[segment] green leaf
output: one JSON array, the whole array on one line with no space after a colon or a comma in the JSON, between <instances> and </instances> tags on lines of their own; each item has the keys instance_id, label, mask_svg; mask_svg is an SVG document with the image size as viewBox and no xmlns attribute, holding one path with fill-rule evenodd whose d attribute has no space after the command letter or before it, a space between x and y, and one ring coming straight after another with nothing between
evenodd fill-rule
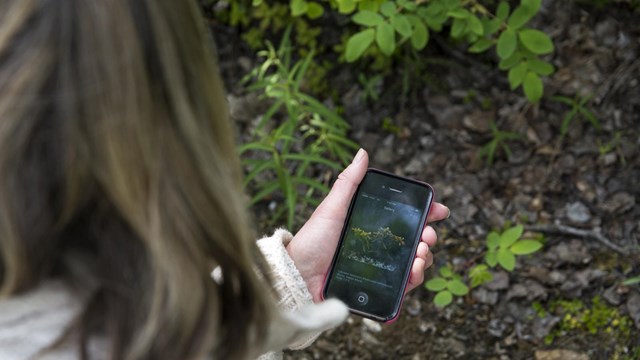
<instances>
[{"instance_id":1,"label":"green leaf","mask_svg":"<svg viewBox=\"0 0 640 360\"><path fill-rule=\"evenodd\" d=\"M636 277L631 278L624 281L622 284L627 286L632 285L639 283L640 283L640 276L636 276Z\"/></svg>"},{"instance_id":2,"label":"green leaf","mask_svg":"<svg viewBox=\"0 0 640 360\"><path fill-rule=\"evenodd\" d=\"M551 75L555 70L553 66L549 63L548 62L537 59L532 59L527 62L527 64L528 68L534 72L540 75L545 76Z\"/></svg>"},{"instance_id":3,"label":"green leaf","mask_svg":"<svg viewBox=\"0 0 640 360\"><path fill-rule=\"evenodd\" d=\"M506 20L508 16L510 11L510 7L508 3L505 1L501 1L497 8L496 13L496 17L502 21Z\"/></svg>"},{"instance_id":4,"label":"green leaf","mask_svg":"<svg viewBox=\"0 0 640 360\"><path fill-rule=\"evenodd\" d=\"M411 37L412 32L412 28L410 23L406 16L398 14L391 16L390 22L393 27L399 34L405 38Z\"/></svg>"},{"instance_id":5,"label":"green leaf","mask_svg":"<svg viewBox=\"0 0 640 360\"><path fill-rule=\"evenodd\" d=\"M355 23L366 26L376 26L383 22L384 20L382 16L375 12L367 10L362 10L355 14L352 19Z\"/></svg>"},{"instance_id":6,"label":"green leaf","mask_svg":"<svg viewBox=\"0 0 640 360\"><path fill-rule=\"evenodd\" d=\"M282 155L282 159L286 160L301 161L307 161L325 165L331 168L336 170L340 168L340 165L335 162L334 161L321 156L302 153L290 153L288 154Z\"/></svg>"},{"instance_id":7,"label":"green leaf","mask_svg":"<svg viewBox=\"0 0 640 360\"><path fill-rule=\"evenodd\" d=\"M291 0L290 5L291 13L293 17L302 15L306 13L308 9L308 5L307 1L303 0Z\"/></svg>"},{"instance_id":8,"label":"green leaf","mask_svg":"<svg viewBox=\"0 0 640 360\"><path fill-rule=\"evenodd\" d=\"M522 62L509 70L508 77L509 82L512 90L516 88L523 82L524 78L527 73L527 62Z\"/></svg>"},{"instance_id":9,"label":"green leaf","mask_svg":"<svg viewBox=\"0 0 640 360\"><path fill-rule=\"evenodd\" d=\"M515 52L514 52L512 56L506 59L502 59L499 63L498 66L500 70L507 70L520 63L523 57L521 53L517 51Z\"/></svg>"},{"instance_id":10,"label":"green leaf","mask_svg":"<svg viewBox=\"0 0 640 360\"><path fill-rule=\"evenodd\" d=\"M473 44L468 50L469 52L474 53L480 53L485 51L489 48L494 44L494 41L490 39L485 38L481 38Z\"/></svg>"},{"instance_id":11,"label":"green leaf","mask_svg":"<svg viewBox=\"0 0 640 360\"><path fill-rule=\"evenodd\" d=\"M455 38L459 38L463 36L466 30L467 24L466 20L460 19L454 19L450 31L451 37Z\"/></svg>"},{"instance_id":12,"label":"green leaf","mask_svg":"<svg viewBox=\"0 0 640 360\"><path fill-rule=\"evenodd\" d=\"M474 15L470 15L467 19L468 26L473 33L479 36L485 35L484 34L484 28L481 21Z\"/></svg>"},{"instance_id":13,"label":"green leaf","mask_svg":"<svg viewBox=\"0 0 640 360\"><path fill-rule=\"evenodd\" d=\"M499 246L500 240L500 236L497 232L493 231L491 231L487 236L487 245L489 250L495 250Z\"/></svg>"},{"instance_id":14,"label":"green leaf","mask_svg":"<svg viewBox=\"0 0 640 360\"><path fill-rule=\"evenodd\" d=\"M377 26L376 35L376 42L382 53L387 56L391 56L395 50L396 45L395 42L395 35L393 27L388 23L384 22Z\"/></svg>"},{"instance_id":15,"label":"green leaf","mask_svg":"<svg viewBox=\"0 0 640 360\"><path fill-rule=\"evenodd\" d=\"M453 281L448 282L447 287L449 291L455 295L460 296L466 295L468 293L469 289L464 283L459 280L451 280Z\"/></svg>"},{"instance_id":16,"label":"green leaf","mask_svg":"<svg viewBox=\"0 0 640 360\"><path fill-rule=\"evenodd\" d=\"M475 266L470 270L469 275L469 276L473 277L478 276L478 275L488 271L488 267L487 266L483 264L480 264Z\"/></svg>"},{"instance_id":17,"label":"green leaf","mask_svg":"<svg viewBox=\"0 0 640 360\"><path fill-rule=\"evenodd\" d=\"M492 251L488 251L485 257L485 260L487 264L491 267L495 267L496 266L498 262L497 257L497 251L493 250Z\"/></svg>"},{"instance_id":18,"label":"green leaf","mask_svg":"<svg viewBox=\"0 0 640 360\"><path fill-rule=\"evenodd\" d=\"M468 18L471 14L469 11L464 8L460 7L458 7L448 12L447 15L450 17L458 19L464 19Z\"/></svg>"},{"instance_id":19,"label":"green leaf","mask_svg":"<svg viewBox=\"0 0 640 360\"><path fill-rule=\"evenodd\" d=\"M243 181L243 186L247 186L257 175L267 170L268 169L275 167L275 163L272 161L263 161L257 165L253 167L253 168L245 177Z\"/></svg>"},{"instance_id":20,"label":"green leaf","mask_svg":"<svg viewBox=\"0 0 640 360\"><path fill-rule=\"evenodd\" d=\"M565 135L567 131L570 124L578 111L577 108L574 108L566 114L563 118L563 120L561 124L560 133L563 137Z\"/></svg>"},{"instance_id":21,"label":"green leaf","mask_svg":"<svg viewBox=\"0 0 640 360\"><path fill-rule=\"evenodd\" d=\"M574 100L565 96L553 96L550 98L554 101L560 102L573 107L575 104Z\"/></svg>"},{"instance_id":22,"label":"green leaf","mask_svg":"<svg viewBox=\"0 0 640 360\"><path fill-rule=\"evenodd\" d=\"M499 36L496 50L498 55L502 59L506 59L510 57L514 52L516 48L517 44L517 37L515 32L511 29L507 29Z\"/></svg>"},{"instance_id":23,"label":"green leaf","mask_svg":"<svg viewBox=\"0 0 640 360\"><path fill-rule=\"evenodd\" d=\"M328 193L330 189L325 185L315 180L304 177L299 177L295 176L297 177L292 177L292 181L297 184L303 184L315 189L319 191L324 194Z\"/></svg>"},{"instance_id":24,"label":"green leaf","mask_svg":"<svg viewBox=\"0 0 640 360\"><path fill-rule=\"evenodd\" d=\"M439 270L440 275L446 278L449 278L453 276L453 272L452 271L448 266L443 266L445 267L441 267Z\"/></svg>"},{"instance_id":25,"label":"green leaf","mask_svg":"<svg viewBox=\"0 0 640 360\"><path fill-rule=\"evenodd\" d=\"M542 81L538 75L533 72L529 71L525 77L523 85L524 92L526 96L531 102L535 102L539 101L543 94L543 85Z\"/></svg>"},{"instance_id":26,"label":"green leaf","mask_svg":"<svg viewBox=\"0 0 640 360\"><path fill-rule=\"evenodd\" d=\"M262 143L256 142L252 142L250 143L244 144L240 146L239 147L239 154L242 154L247 151L251 150L258 151L262 151L271 152L275 149L273 147Z\"/></svg>"},{"instance_id":27,"label":"green leaf","mask_svg":"<svg viewBox=\"0 0 640 360\"><path fill-rule=\"evenodd\" d=\"M599 130L601 126L599 121L595 115L590 111L589 110L582 107L577 108L581 114L590 122L595 129Z\"/></svg>"},{"instance_id":28,"label":"green leaf","mask_svg":"<svg viewBox=\"0 0 640 360\"><path fill-rule=\"evenodd\" d=\"M491 35L497 32L500 28L502 24L500 19L495 18L493 19L488 19L486 18L482 20L484 29L484 32L486 36Z\"/></svg>"},{"instance_id":29,"label":"green leaf","mask_svg":"<svg viewBox=\"0 0 640 360\"><path fill-rule=\"evenodd\" d=\"M541 31L533 29L524 29L519 31L518 35L521 42L525 48L538 55L551 53L554 49L554 45L549 36Z\"/></svg>"},{"instance_id":30,"label":"green leaf","mask_svg":"<svg viewBox=\"0 0 640 360\"><path fill-rule=\"evenodd\" d=\"M422 21L414 21L414 27L411 39L412 46L417 50L422 50L427 44L429 40L429 33L427 28Z\"/></svg>"},{"instance_id":31,"label":"green leaf","mask_svg":"<svg viewBox=\"0 0 640 360\"><path fill-rule=\"evenodd\" d=\"M354 0L338 0L338 8L340 13L343 14L348 14L354 11L356 7L356 1Z\"/></svg>"},{"instance_id":32,"label":"green leaf","mask_svg":"<svg viewBox=\"0 0 640 360\"><path fill-rule=\"evenodd\" d=\"M349 38L346 45L346 49L345 58L348 62L352 62L358 59L364 52L373 42L375 35L375 29L366 29L355 34Z\"/></svg>"},{"instance_id":33,"label":"green leaf","mask_svg":"<svg viewBox=\"0 0 640 360\"><path fill-rule=\"evenodd\" d=\"M515 29L518 29L528 22L537 12L531 10L528 6L520 5L513 12L509 18L508 22L507 22L509 26Z\"/></svg>"},{"instance_id":34,"label":"green leaf","mask_svg":"<svg viewBox=\"0 0 640 360\"><path fill-rule=\"evenodd\" d=\"M434 298L434 303L435 303L437 307L442 308L446 307L448 305L452 302L453 298L452 293L448 291L442 291L438 293L437 293L435 297Z\"/></svg>"},{"instance_id":35,"label":"green leaf","mask_svg":"<svg viewBox=\"0 0 640 360\"><path fill-rule=\"evenodd\" d=\"M503 250L507 248L518 240L521 236L524 230L523 225L517 225L506 230L501 234L500 239L500 246Z\"/></svg>"},{"instance_id":36,"label":"green leaf","mask_svg":"<svg viewBox=\"0 0 640 360\"><path fill-rule=\"evenodd\" d=\"M313 2L308 4L307 15L310 19L316 19L320 17L324 14L324 9L320 4Z\"/></svg>"},{"instance_id":37,"label":"green leaf","mask_svg":"<svg viewBox=\"0 0 640 360\"><path fill-rule=\"evenodd\" d=\"M391 17L396 11L396 6L393 4L395 3L389 2L388 1L380 5L380 12L384 15L388 17Z\"/></svg>"},{"instance_id":38,"label":"green leaf","mask_svg":"<svg viewBox=\"0 0 640 360\"><path fill-rule=\"evenodd\" d=\"M522 0L521 3L523 5L529 8L532 12L536 13L538 12L541 5L541 0Z\"/></svg>"},{"instance_id":39,"label":"green leaf","mask_svg":"<svg viewBox=\"0 0 640 360\"><path fill-rule=\"evenodd\" d=\"M488 270L488 266L484 264L479 265L475 266L470 270L469 275L471 279L471 286L476 287L480 285L491 281L493 278L492 274Z\"/></svg>"},{"instance_id":40,"label":"green leaf","mask_svg":"<svg viewBox=\"0 0 640 360\"><path fill-rule=\"evenodd\" d=\"M445 279L441 278L438 277L430 280L425 283L425 287L429 290L431 291L438 292L446 288L447 286L447 282Z\"/></svg>"},{"instance_id":41,"label":"green leaf","mask_svg":"<svg viewBox=\"0 0 640 360\"><path fill-rule=\"evenodd\" d=\"M271 194L275 191L280 187L280 183L277 181L270 181L270 182L263 184L259 192L252 197L249 203L249 206L253 206L256 203L262 200Z\"/></svg>"},{"instance_id":42,"label":"green leaf","mask_svg":"<svg viewBox=\"0 0 640 360\"><path fill-rule=\"evenodd\" d=\"M510 248L511 252L516 255L525 255L533 253L537 251L543 247L542 243L534 240L521 240L513 244Z\"/></svg>"},{"instance_id":43,"label":"green leaf","mask_svg":"<svg viewBox=\"0 0 640 360\"><path fill-rule=\"evenodd\" d=\"M498 263L506 270L509 271L513 271L515 267L515 264L516 260L514 254L507 249L502 249L498 251L497 256Z\"/></svg>"}]
</instances>

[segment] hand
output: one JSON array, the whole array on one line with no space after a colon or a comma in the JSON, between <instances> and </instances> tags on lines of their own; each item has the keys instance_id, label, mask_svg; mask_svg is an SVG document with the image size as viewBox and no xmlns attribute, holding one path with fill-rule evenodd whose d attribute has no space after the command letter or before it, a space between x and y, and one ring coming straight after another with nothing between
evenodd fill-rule
<instances>
[{"instance_id":1,"label":"hand","mask_svg":"<svg viewBox=\"0 0 640 360\"><path fill-rule=\"evenodd\" d=\"M364 176L368 166L368 156L365 150L360 149L351 164L339 175L330 192L289 244L287 250L306 283L313 297L314 302L320 302L323 283L336 249L351 200ZM424 280L424 271L433 264L433 257L428 247L434 246L437 240L437 236L432 226L425 226L412 268L407 290L410 290L420 285ZM431 222L447 218L450 210L444 205L433 202L427 221Z\"/></svg>"}]
</instances>

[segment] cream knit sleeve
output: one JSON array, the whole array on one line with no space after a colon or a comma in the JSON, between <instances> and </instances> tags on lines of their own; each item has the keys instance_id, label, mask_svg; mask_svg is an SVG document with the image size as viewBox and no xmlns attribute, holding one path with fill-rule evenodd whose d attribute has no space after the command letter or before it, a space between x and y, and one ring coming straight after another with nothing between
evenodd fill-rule
<instances>
[{"instance_id":1,"label":"cream knit sleeve","mask_svg":"<svg viewBox=\"0 0 640 360\"><path fill-rule=\"evenodd\" d=\"M264 255L273 273L271 273L274 283L275 290L279 296L278 303L281 310L291 313L297 313L299 320L305 312L309 312L303 308L314 308L306 305L313 304L312 296L307 287L305 282L293 261L289 256L285 247L293 238L292 234L283 229L279 229L271 236L258 240L258 246ZM304 348L312 344L321 332L320 331L310 333L301 339L297 339L293 344L289 344L289 349L296 350ZM335 324L342 322L346 316L346 307L338 302L335 304L325 304L331 305L337 308L334 315L330 310L328 317L336 317ZM325 316L325 321L328 320Z\"/></svg>"},{"instance_id":2,"label":"cream knit sleeve","mask_svg":"<svg viewBox=\"0 0 640 360\"><path fill-rule=\"evenodd\" d=\"M257 243L259 248L265 257L272 271L271 274L273 278L275 290L279 296L278 304L281 310L287 310L294 311L305 305L313 302L311 293L309 291L305 282L293 261L289 256L286 247L293 237L291 233L283 229L279 229L270 237L261 238Z\"/></svg>"}]
</instances>

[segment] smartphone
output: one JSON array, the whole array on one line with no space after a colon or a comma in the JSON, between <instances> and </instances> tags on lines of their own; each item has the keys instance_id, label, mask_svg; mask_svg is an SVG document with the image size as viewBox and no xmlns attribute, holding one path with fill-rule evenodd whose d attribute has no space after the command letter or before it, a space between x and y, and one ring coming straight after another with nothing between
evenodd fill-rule
<instances>
[{"instance_id":1,"label":"smartphone","mask_svg":"<svg viewBox=\"0 0 640 360\"><path fill-rule=\"evenodd\" d=\"M432 187L425 183L374 169L368 169L366 174L351 202L336 252L326 277L323 292L323 298L336 298L342 301L350 308L351 312L380 322L392 322L398 317L415 255L434 195Z\"/></svg>"}]
</instances>

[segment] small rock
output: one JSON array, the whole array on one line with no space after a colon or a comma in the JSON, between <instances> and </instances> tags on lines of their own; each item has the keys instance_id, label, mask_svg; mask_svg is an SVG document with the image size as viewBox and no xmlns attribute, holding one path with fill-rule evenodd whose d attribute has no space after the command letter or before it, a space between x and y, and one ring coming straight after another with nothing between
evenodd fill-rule
<instances>
[{"instance_id":1,"label":"small rock","mask_svg":"<svg viewBox=\"0 0 640 360\"><path fill-rule=\"evenodd\" d=\"M509 274L504 271L496 271L491 273L493 278L490 282L483 284L483 287L494 291L507 289L510 285L509 278Z\"/></svg>"},{"instance_id":2,"label":"small rock","mask_svg":"<svg viewBox=\"0 0 640 360\"><path fill-rule=\"evenodd\" d=\"M566 206L566 211L567 217L572 223L582 224L587 223L591 219L591 215L589 210L586 205L581 202L574 202Z\"/></svg>"},{"instance_id":3,"label":"small rock","mask_svg":"<svg viewBox=\"0 0 640 360\"><path fill-rule=\"evenodd\" d=\"M601 278L607 274L603 271L598 269L585 269L574 273L567 281L561 285L560 289L563 291L580 291L590 286L590 282L597 279Z\"/></svg>"},{"instance_id":4,"label":"small rock","mask_svg":"<svg viewBox=\"0 0 640 360\"><path fill-rule=\"evenodd\" d=\"M533 335L536 339L540 340L547 336L556 324L560 322L561 318L556 316L550 316L540 317L536 316L533 321L531 328Z\"/></svg>"},{"instance_id":5,"label":"small rock","mask_svg":"<svg viewBox=\"0 0 640 360\"><path fill-rule=\"evenodd\" d=\"M493 336L498 338L502 338L503 334L507 327L507 325L499 319L491 319L487 327L487 331Z\"/></svg>"},{"instance_id":6,"label":"small rock","mask_svg":"<svg viewBox=\"0 0 640 360\"><path fill-rule=\"evenodd\" d=\"M481 133L489 132L491 129L490 125L493 118L494 118L493 113L489 112L475 111L472 114L464 116L463 121L463 125L468 129L476 132Z\"/></svg>"},{"instance_id":7,"label":"small rock","mask_svg":"<svg viewBox=\"0 0 640 360\"><path fill-rule=\"evenodd\" d=\"M575 352L570 350L558 349L553 350L536 350L535 355L535 360L589 360L589 356L587 354Z\"/></svg>"},{"instance_id":8,"label":"small rock","mask_svg":"<svg viewBox=\"0 0 640 360\"><path fill-rule=\"evenodd\" d=\"M314 344L314 346L331 353L335 353L339 348L335 343L325 340L327 339L322 338L317 340Z\"/></svg>"},{"instance_id":9,"label":"small rock","mask_svg":"<svg viewBox=\"0 0 640 360\"><path fill-rule=\"evenodd\" d=\"M403 171L407 174L417 174L427 166L433 158L434 154L430 152L422 152L417 155L413 157L405 167Z\"/></svg>"},{"instance_id":10,"label":"small rock","mask_svg":"<svg viewBox=\"0 0 640 360\"><path fill-rule=\"evenodd\" d=\"M528 276L546 285L554 285L562 283L566 280L566 275L561 272L556 270L550 271L548 269L541 267L534 267L529 268L527 275Z\"/></svg>"},{"instance_id":11,"label":"small rock","mask_svg":"<svg viewBox=\"0 0 640 360\"><path fill-rule=\"evenodd\" d=\"M629 210L635 206L636 202L634 196L626 192L618 192L605 200L599 207L603 210L609 213L614 214L621 214Z\"/></svg>"},{"instance_id":12,"label":"small rock","mask_svg":"<svg viewBox=\"0 0 640 360\"><path fill-rule=\"evenodd\" d=\"M435 96L426 99L427 107L429 111L434 117L439 126L450 129L459 128L461 124L461 119L463 119L465 111L464 107L459 105L452 105L446 96Z\"/></svg>"},{"instance_id":13,"label":"small rock","mask_svg":"<svg viewBox=\"0 0 640 360\"><path fill-rule=\"evenodd\" d=\"M235 122L243 123L252 120L262 112L262 103L255 93L250 93L244 96L227 95L227 100L230 116Z\"/></svg>"},{"instance_id":14,"label":"small rock","mask_svg":"<svg viewBox=\"0 0 640 360\"><path fill-rule=\"evenodd\" d=\"M617 290L617 286L615 284L614 286L607 288L603 294L603 298L610 304L616 306L620 305L622 301L621 295L620 294Z\"/></svg>"},{"instance_id":15,"label":"small rock","mask_svg":"<svg viewBox=\"0 0 640 360\"><path fill-rule=\"evenodd\" d=\"M475 289L472 293L472 297L477 301L480 303L491 305L495 305L498 301L498 293L494 291L490 291L482 287Z\"/></svg>"},{"instance_id":16,"label":"small rock","mask_svg":"<svg viewBox=\"0 0 640 360\"><path fill-rule=\"evenodd\" d=\"M382 331L382 326L377 322L366 318L362 320L362 323L365 329L369 331L374 333L378 333Z\"/></svg>"},{"instance_id":17,"label":"small rock","mask_svg":"<svg viewBox=\"0 0 640 360\"><path fill-rule=\"evenodd\" d=\"M464 343L454 338L446 338L441 340L443 348L448 349L449 354L451 354L457 358L463 357L466 353L466 347Z\"/></svg>"},{"instance_id":18,"label":"small rock","mask_svg":"<svg viewBox=\"0 0 640 360\"><path fill-rule=\"evenodd\" d=\"M635 325L638 330L640 330L640 294L637 292L633 292L628 298L626 303L626 307L630 317L634 320Z\"/></svg>"},{"instance_id":19,"label":"small rock","mask_svg":"<svg viewBox=\"0 0 640 360\"><path fill-rule=\"evenodd\" d=\"M423 164L417 157L413 157L409 162L404 168L404 172L407 174L416 174L423 168Z\"/></svg>"},{"instance_id":20,"label":"small rock","mask_svg":"<svg viewBox=\"0 0 640 360\"><path fill-rule=\"evenodd\" d=\"M523 284L516 284L508 291L506 296L508 300L515 298L519 298L526 297L530 301L536 299L545 299L548 297L548 293L547 289L537 282L532 280L528 280Z\"/></svg>"},{"instance_id":21,"label":"small rock","mask_svg":"<svg viewBox=\"0 0 640 360\"><path fill-rule=\"evenodd\" d=\"M422 305L420 301L414 298L405 303L405 308L410 315L415 316L419 315L422 309Z\"/></svg>"},{"instance_id":22,"label":"small rock","mask_svg":"<svg viewBox=\"0 0 640 360\"><path fill-rule=\"evenodd\" d=\"M602 161L605 166L614 165L617 159L617 154L612 152L613 153L609 153L605 154L602 158Z\"/></svg>"},{"instance_id":23,"label":"small rock","mask_svg":"<svg viewBox=\"0 0 640 360\"><path fill-rule=\"evenodd\" d=\"M363 331L361 336L361 340L366 344L375 345L380 345L381 343L377 338L370 333L365 331Z\"/></svg>"},{"instance_id":24,"label":"small rock","mask_svg":"<svg viewBox=\"0 0 640 360\"><path fill-rule=\"evenodd\" d=\"M588 252L588 249L578 240L573 240L569 242L563 242L549 249L545 254L545 258L552 261L555 266L559 266L566 263L573 264L585 264L590 262L592 258Z\"/></svg>"},{"instance_id":25,"label":"small rock","mask_svg":"<svg viewBox=\"0 0 640 360\"><path fill-rule=\"evenodd\" d=\"M374 157L375 161L381 164L386 165L390 164L393 160L394 149L393 146L393 135L390 135L386 138L385 138L382 144L375 153Z\"/></svg>"},{"instance_id":26,"label":"small rock","mask_svg":"<svg viewBox=\"0 0 640 360\"><path fill-rule=\"evenodd\" d=\"M524 285L520 284L515 284L515 285L511 287L507 294L507 298L509 299L514 298L522 298L527 296L528 291L526 287Z\"/></svg>"},{"instance_id":27,"label":"small rock","mask_svg":"<svg viewBox=\"0 0 640 360\"><path fill-rule=\"evenodd\" d=\"M558 284L562 283L566 280L567 276L562 272L556 270L552 270L549 275L550 279L550 284Z\"/></svg>"},{"instance_id":28,"label":"small rock","mask_svg":"<svg viewBox=\"0 0 640 360\"><path fill-rule=\"evenodd\" d=\"M240 56L237 60L238 63L245 73L248 73L253 67L252 62L250 58L245 56Z\"/></svg>"},{"instance_id":29,"label":"small rock","mask_svg":"<svg viewBox=\"0 0 640 360\"><path fill-rule=\"evenodd\" d=\"M422 147L426 149L432 148L434 147L436 143L435 139L431 136L420 136L419 138L419 142Z\"/></svg>"},{"instance_id":30,"label":"small rock","mask_svg":"<svg viewBox=\"0 0 640 360\"><path fill-rule=\"evenodd\" d=\"M531 306L530 304L523 304L526 302L522 302L510 301L512 302L507 302L506 311L508 315L505 319L505 323L507 319L515 319L517 325L523 322L528 322L536 316L536 312ZM521 332L522 330L521 328L520 331L516 325L516 330ZM519 338L523 339L522 338L519 334Z\"/></svg>"},{"instance_id":31,"label":"small rock","mask_svg":"<svg viewBox=\"0 0 640 360\"><path fill-rule=\"evenodd\" d=\"M582 197L588 201L589 202L593 202L596 197L596 193L593 186L592 186L587 182L583 180L580 180L576 182L576 186L581 193Z\"/></svg>"},{"instance_id":32,"label":"small rock","mask_svg":"<svg viewBox=\"0 0 640 360\"><path fill-rule=\"evenodd\" d=\"M422 321L419 325L419 331L423 333L426 333L435 334L437 329L434 323Z\"/></svg>"},{"instance_id":33,"label":"small rock","mask_svg":"<svg viewBox=\"0 0 640 360\"><path fill-rule=\"evenodd\" d=\"M530 204L530 208L535 211L539 211L543 209L544 207L544 201L542 197L543 196L537 196L533 198Z\"/></svg>"}]
</instances>

